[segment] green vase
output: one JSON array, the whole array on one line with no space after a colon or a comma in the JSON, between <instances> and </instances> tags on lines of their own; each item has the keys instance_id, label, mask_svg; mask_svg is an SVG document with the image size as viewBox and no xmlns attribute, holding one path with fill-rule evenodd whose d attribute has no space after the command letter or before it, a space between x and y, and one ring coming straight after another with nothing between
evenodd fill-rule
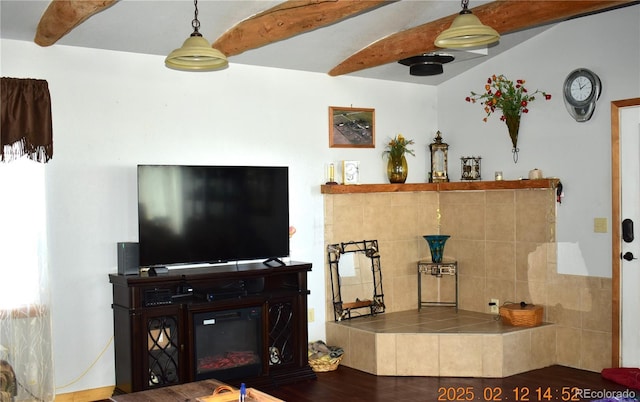
<instances>
[{"instance_id":1,"label":"green vase","mask_svg":"<svg viewBox=\"0 0 640 402\"><path fill-rule=\"evenodd\" d=\"M404 155L396 156L397 157L389 156L387 167L387 173L390 183L405 183L408 173L408 168L407 161Z\"/></svg>"}]
</instances>

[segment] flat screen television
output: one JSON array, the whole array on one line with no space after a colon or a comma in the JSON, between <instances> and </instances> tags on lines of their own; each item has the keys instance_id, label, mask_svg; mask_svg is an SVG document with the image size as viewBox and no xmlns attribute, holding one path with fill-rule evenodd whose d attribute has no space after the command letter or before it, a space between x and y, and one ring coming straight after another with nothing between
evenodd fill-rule
<instances>
[{"instance_id":1,"label":"flat screen television","mask_svg":"<svg viewBox=\"0 0 640 402\"><path fill-rule=\"evenodd\" d=\"M138 217L140 266L149 267L254 260L276 261L289 255L289 231L288 167L152 165L139 165L137 173L138 179Z\"/></svg>"}]
</instances>

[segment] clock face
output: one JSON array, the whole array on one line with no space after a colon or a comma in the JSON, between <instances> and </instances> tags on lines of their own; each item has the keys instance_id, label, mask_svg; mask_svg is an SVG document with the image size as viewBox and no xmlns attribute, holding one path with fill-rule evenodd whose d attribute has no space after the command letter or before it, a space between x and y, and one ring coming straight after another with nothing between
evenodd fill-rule
<instances>
[{"instance_id":1,"label":"clock face","mask_svg":"<svg viewBox=\"0 0 640 402\"><path fill-rule=\"evenodd\" d=\"M570 94L575 100L580 102L584 101L590 97L593 92L594 88L591 80L585 76L578 76L570 83Z\"/></svg>"},{"instance_id":2,"label":"clock face","mask_svg":"<svg viewBox=\"0 0 640 402\"><path fill-rule=\"evenodd\" d=\"M601 93L602 85L598 76L590 70L584 68L580 68L571 72L565 79L563 95L564 95L564 102L568 112L577 122L584 122L590 119L595 109L596 103Z\"/></svg>"},{"instance_id":3,"label":"clock face","mask_svg":"<svg viewBox=\"0 0 640 402\"><path fill-rule=\"evenodd\" d=\"M601 87L600 80L596 74L587 69L577 69L570 73L565 80L564 89L564 95L565 101L577 107L583 107L589 103L595 102L599 98Z\"/></svg>"}]
</instances>

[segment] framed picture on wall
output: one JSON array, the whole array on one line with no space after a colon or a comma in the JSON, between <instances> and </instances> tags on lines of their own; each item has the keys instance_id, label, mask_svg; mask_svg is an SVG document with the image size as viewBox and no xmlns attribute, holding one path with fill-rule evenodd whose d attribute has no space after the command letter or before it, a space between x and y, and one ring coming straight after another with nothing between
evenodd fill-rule
<instances>
[{"instance_id":1,"label":"framed picture on wall","mask_svg":"<svg viewBox=\"0 0 640 402\"><path fill-rule=\"evenodd\" d=\"M363 108L341 107L329 106L329 146L332 148L375 148L375 110L372 108Z\"/></svg>"}]
</instances>

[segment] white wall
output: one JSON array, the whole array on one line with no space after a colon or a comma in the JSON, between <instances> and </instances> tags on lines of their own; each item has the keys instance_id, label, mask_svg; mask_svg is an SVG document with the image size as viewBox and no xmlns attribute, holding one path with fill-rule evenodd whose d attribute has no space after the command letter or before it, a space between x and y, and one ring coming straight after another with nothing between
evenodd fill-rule
<instances>
[{"instance_id":1,"label":"white wall","mask_svg":"<svg viewBox=\"0 0 640 402\"><path fill-rule=\"evenodd\" d=\"M457 77L438 86L438 121L451 146L450 160L455 161L461 156L482 155L482 177L491 178L496 170L503 171L506 179L526 178L530 169L539 168L547 176L561 178L565 195L557 209L558 271L562 273L606 277L611 277L611 216L610 101L640 96L640 5L630 7L569 21L555 26L515 48L496 57ZM529 105L530 112L522 118L518 144L520 151L517 164L512 160L511 143L505 123L499 121L500 113L491 116L486 124L482 120L485 114L480 104L471 104L464 101L471 91L483 92L487 78L494 74L503 74L512 79L525 79L527 88L531 91L538 89L552 93L550 102L538 98ZM567 112L561 95L565 78L573 70L581 67L589 68L598 74L602 81L603 90L592 120L578 124ZM594 220L597 216L607 218L608 233L594 233ZM452 168L451 178L459 177L459 165Z\"/></svg>"},{"instance_id":2,"label":"white wall","mask_svg":"<svg viewBox=\"0 0 640 402\"><path fill-rule=\"evenodd\" d=\"M409 182L425 182L426 148L436 132L436 89L432 87L347 77L333 78L326 75L231 64L228 70L210 73L183 73L165 68L161 57L57 46L42 48L27 42L2 40L1 76L47 79L53 103L54 158L47 166L47 201L49 217L56 385L58 394L114 384L114 362L112 345L99 357L112 335L111 289L107 275L116 271L116 242L137 240L136 164L147 163L261 165L285 165L290 167L290 222L298 229L291 242L292 259L313 262L313 271L309 274L310 306L315 309L316 320L309 325L310 340L325 339L323 204L320 187L325 178L324 164L345 159L361 161L362 183L386 183L382 150L388 138L399 133L416 140L416 158L410 158ZM376 108L376 149L329 149L328 144L328 106L347 106ZM98 356L99 362L79 381L72 383Z\"/></svg>"}]
</instances>

